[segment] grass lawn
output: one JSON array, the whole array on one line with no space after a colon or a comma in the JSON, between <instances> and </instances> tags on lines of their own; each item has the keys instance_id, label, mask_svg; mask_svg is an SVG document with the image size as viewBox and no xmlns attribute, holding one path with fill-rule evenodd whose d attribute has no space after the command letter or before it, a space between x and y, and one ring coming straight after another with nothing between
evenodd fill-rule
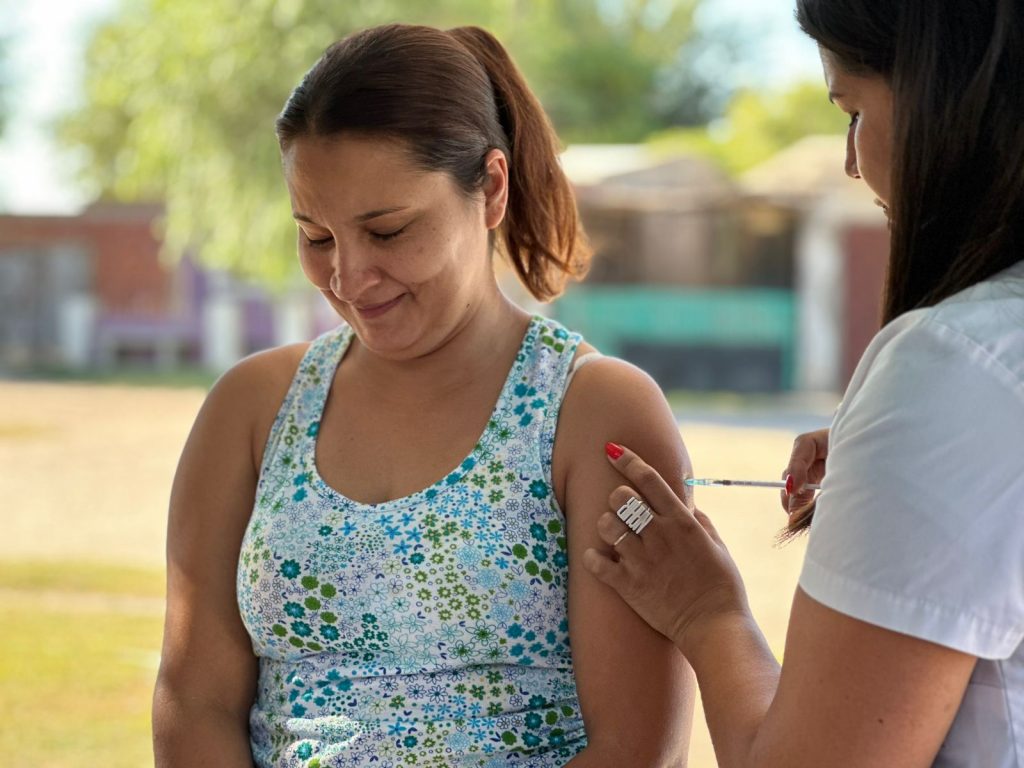
<instances>
[{"instance_id":1,"label":"grass lawn","mask_svg":"<svg viewBox=\"0 0 1024 768\"><path fill-rule=\"evenodd\" d=\"M152 764L150 733L150 703L162 628L163 577L160 571L66 562L0 562L0 723L0 751L5 765L62 768L134 768Z\"/></svg>"},{"instance_id":2,"label":"grass lawn","mask_svg":"<svg viewBox=\"0 0 1024 768\"><path fill-rule=\"evenodd\" d=\"M168 370L153 369L148 366L123 366L107 370L77 370L58 368L39 368L20 378L23 382L42 381L52 383L114 385L136 387L186 388L201 388L207 391L218 379L218 374L197 366L178 367Z\"/></svg>"}]
</instances>

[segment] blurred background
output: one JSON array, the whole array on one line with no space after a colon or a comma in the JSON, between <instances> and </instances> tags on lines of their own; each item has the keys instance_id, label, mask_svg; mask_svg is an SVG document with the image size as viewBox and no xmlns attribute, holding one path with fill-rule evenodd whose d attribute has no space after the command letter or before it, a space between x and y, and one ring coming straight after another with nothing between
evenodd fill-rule
<instances>
[{"instance_id":1,"label":"blurred background","mask_svg":"<svg viewBox=\"0 0 1024 768\"><path fill-rule=\"evenodd\" d=\"M252 0L0 0L0 548L0 763L15 766L137 766L150 764L149 708L162 624L163 554L167 496L178 454L206 390L223 370L255 349L311 338L338 320L298 272L289 203L279 168L272 121L292 88L327 44L353 30L390 21L486 26L505 43L545 105L565 145L563 160L596 254L590 277L550 305L531 305L510 273L499 273L508 294L579 331L604 351L638 363L658 380L673 406L699 475L778 478L796 433L827 425L859 356L876 329L889 234L868 190L843 175L846 118L828 102L815 46L794 25L790 3L777 0ZM755 612L779 657L804 545L773 546L784 519L774 492L704 488L697 501L717 522L747 581ZM697 717L691 766L715 766L703 720Z\"/></svg>"}]
</instances>

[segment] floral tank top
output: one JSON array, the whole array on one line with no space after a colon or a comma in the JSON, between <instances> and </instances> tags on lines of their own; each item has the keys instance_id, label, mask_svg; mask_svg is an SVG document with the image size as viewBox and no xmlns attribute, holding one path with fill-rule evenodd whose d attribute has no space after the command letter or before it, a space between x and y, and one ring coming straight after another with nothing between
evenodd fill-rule
<instances>
[{"instance_id":1,"label":"floral tank top","mask_svg":"<svg viewBox=\"0 0 1024 768\"><path fill-rule=\"evenodd\" d=\"M257 695L249 717L252 752L257 766L302 766L306 768L445 766L562 766L586 745L569 646L567 610L567 554L565 520L553 494L551 469L556 420L579 336L544 318L533 317L485 431L470 454L444 478L414 495L375 505L357 504L323 482L314 461L319 422L336 369L353 335L346 325L317 338L306 352L275 421L264 454L253 511L242 544L236 580L240 612L260 661Z\"/></svg>"}]
</instances>

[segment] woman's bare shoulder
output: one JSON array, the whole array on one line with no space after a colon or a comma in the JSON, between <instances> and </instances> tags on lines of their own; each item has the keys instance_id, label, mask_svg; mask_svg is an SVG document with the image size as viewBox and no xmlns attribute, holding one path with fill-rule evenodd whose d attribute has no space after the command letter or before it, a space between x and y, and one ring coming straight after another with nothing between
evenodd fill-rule
<instances>
[{"instance_id":1,"label":"woman's bare shoulder","mask_svg":"<svg viewBox=\"0 0 1024 768\"><path fill-rule=\"evenodd\" d=\"M672 473L681 478L690 464L675 416L657 382L647 373L635 365L614 357L601 357L594 359L578 369L565 395L559 416L555 447L554 468L556 487L563 487L568 471L582 461L604 463L603 444L609 441L630 446L648 460L671 469ZM578 357L596 350L581 348Z\"/></svg>"},{"instance_id":2,"label":"woman's bare shoulder","mask_svg":"<svg viewBox=\"0 0 1024 768\"><path fill-rule=\"evenodd\" d=\"M659 386L652 377L640 368L624 360L615 357L600 355L593 346L582 342L576 353L576 361L595 353L599 354L578 369L566 394L563 406L563 418L594 418L595 412L610 409L605 415L613 421L624 407L635 414L635 410L639 409L645 413L658 412L662 414L669 411L667 402Z\"/></svg>"},{"instance_id":3,"label":"woman's bare shoulder","mask_svg":"<svg viewBox=\"0 0 1024 768\"><path fill-rule=\"evenodd\" d=\"M220 377L211 390L203 407L211 412L217 422L243 429L250 435L254 465L258 467L273 422L282 404L301 361L309 347L309 342L304 342L264 350L248 356L237 363Z\"/></svg>"}]
</instances>

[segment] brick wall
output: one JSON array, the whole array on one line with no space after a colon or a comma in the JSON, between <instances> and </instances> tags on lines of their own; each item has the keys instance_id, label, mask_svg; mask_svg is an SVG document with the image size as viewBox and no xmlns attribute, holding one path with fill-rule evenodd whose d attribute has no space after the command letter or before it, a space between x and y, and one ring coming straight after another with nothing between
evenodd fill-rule
<instances>
[{"instance_id":1,"label":"brick wall","mask_svg":"<svg viewBox=\"0 0 1024 768\"><path fill-rule=\"evenodd\" d=\"M98 205L87 209L81 216L26 216L0 215L0 259L5 250L44 250L59 246L71 246L88 252L92 265L92 288L102 311L155 315L168 311L171 298L172 273L159 260L160 243L154 228L162 209L154 205Z\"/></svg>"}]
</instances>

